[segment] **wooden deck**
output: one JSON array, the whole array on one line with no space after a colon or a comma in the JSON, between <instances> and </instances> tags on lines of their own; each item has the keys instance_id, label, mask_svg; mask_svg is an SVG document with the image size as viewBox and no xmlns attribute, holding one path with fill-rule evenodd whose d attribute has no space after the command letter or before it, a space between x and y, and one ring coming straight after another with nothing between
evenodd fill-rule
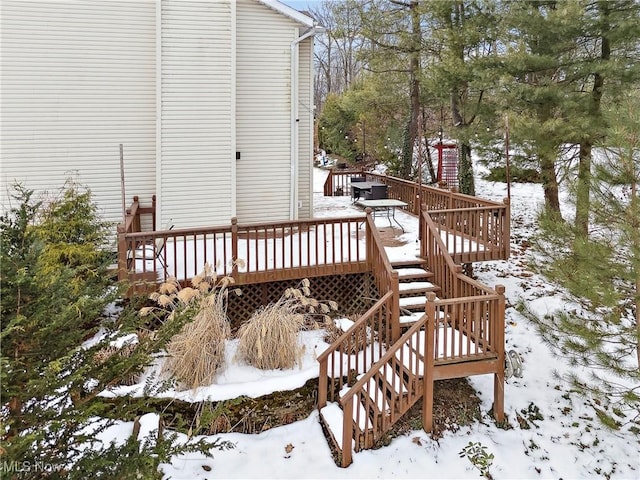
<instances>
[{"instance_id":1,"label":"wooden deck","mask_svg":"<svg viewBox=\"0 0 640 480\"><path fill-rule=\"evenodd\" d=\"M509 206L381 175L356 171L331 171L324 186L324 195L350 195L350 176L366 176L367 180L388 184L390 197L407 203L406 210L419 218L420 254L414 265L391 264L370 211L361 217L327 218L264 224L239 225L233 218L229 226L163 231L140 232L141 210L135 201L125 223L118 228L118 261L120 278L145 288L172 276L186 283L207 263L215 266L219 274L232 276L239 285L331 275L370 272L382 297L319 357L318 408L330 440L341 453L342 466L350 465L353 451L372 447L410 407L422 400L425 431L432 428L433 384L436 380L482 374L494 374L494 416L502 422L504 414L504 286L491 288L464 275L460 263L504 259L509 257ZM145 244L155 246L160 255L149 260L130 260L131 253ZM421 311L407 314L410 305Z\"/></svg>"}]
</instances>

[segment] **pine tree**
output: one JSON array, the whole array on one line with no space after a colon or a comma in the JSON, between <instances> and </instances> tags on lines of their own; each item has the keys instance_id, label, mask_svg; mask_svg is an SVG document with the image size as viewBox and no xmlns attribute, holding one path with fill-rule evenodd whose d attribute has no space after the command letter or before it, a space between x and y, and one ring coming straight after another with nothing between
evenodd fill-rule
<instances>
[{"instance_id":1,"label":"pine tree","mask_svg":"<svg viewBox=\"0 0 640 480\"><path fill-rule=\"evenodd\" d=\"M458 141L459 155L459 166L458 170L459 190L464 194L475 195L474 171L472 161L472 140L478 132L473 130L479 124L486 125L492 115L487 99L488 94L495 87L493 75L499 19L496 9L496 2L489 0L480 2L461 0L425 2L431 25L429 41L437 51L436 60L425 69L426 82L429 86L429 94L434 95L445 105L449 105L453 132Z\"/></svg>"},{"instance_id":2,"label":"pine tree","mask_svg":"<svg viewBox=\"0 0 640 480\"><path fill-rule=\"evenodd\" d=\"M503 64L502 93L505 110L509 112L510 134L512 141L538 162L545 198L545 207L548 213L560 217L559 184L558 175L563 144L578 136L569 118L569 114L573 84L567 81L568 71L574 59L577 42L581 30L580 17L581 10L576 1L523 1L519 2L504 2L503 30L509 33L509 37L505 38Z\"/></svg>"},{"instance_id":3,"label":"pine tree","mask_svg":"<svg viewBox=\"0 0 640 480\"><path fill-rule=\"evenodd\" d=\"M168 324L158 332L157 340L141 341L126 355L117 355L98 361L98 352L111 346L111 342L141 327L141 319L130 310L123 310L118 317L107 315L107 306L114 304L120 290L107 271L112 258L107 248L109 225L100 220L89 192L70 182L55 200L46 204L34 201L31 191L17 186L15 199L18 205L0 218L1 311L2 321L0 334L2 399L0 441L5 465L28 465L32 467L15 472L15 478L80 478L99 477L107 472L119 472L109 478L155 478L160 476L157 466L174 452L184 449L204 449L203 445L177 447L174 436L169 435L141 447L134 439L121 446L113 446L104 451L95 448L97 436L114 422L108 419L112 406L99 393L117 384L150 363L151 357L180 325ZM144 400L133 400L120 414L133 417ZM94 337L100 328L110 334L91 345L84 343ZM47 465L47 469L37 469L37 465Z\"/></svg>"},{"instance_id":4,"label":"pine tree","mask_svg":"<svg viewBox=\"0 0 640 480\"><path fill-rule=\"evenodd\" d=\"M587 367L593 370L593 375L587 379L573 373L566 378L572 386L591 398L599 418L606 424L614 428L625 426L636 433L640 432L640 249L640 99L637 94L629 96L624 103L612 106L605 116L609 126L607 147L598 151L603 153L596 156L591 189L594 232L587 238L568 224L555 222L543 223L544 231L537 242L540 250L552 256L542 269L546 275L566 287L580 308L567 312L558 312L546 317L538 318L529 312L528 316L537 324L543 337L556 353L570 359L572 364Z\"/></svg>"}]
</instances>

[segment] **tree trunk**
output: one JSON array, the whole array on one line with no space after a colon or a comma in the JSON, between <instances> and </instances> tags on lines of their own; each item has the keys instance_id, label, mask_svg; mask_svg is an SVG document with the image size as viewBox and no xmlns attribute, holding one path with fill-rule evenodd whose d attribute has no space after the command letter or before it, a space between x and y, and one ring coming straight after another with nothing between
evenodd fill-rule
<instances>
[{"instance_id":1,"label":"tree trunk","mask_svg":"<svg viewBox=\"0 0 640 480\"><path fill-rule=\"evenodd\" d=\"M546 211L561 220L561 215L559 197L559 187L555 170L555 155L547 153L540 156L540 160L541 178L542 176Z\"/></svg>"},{"instance_id":2,"label":"tree trunk","mask_svg":"<svg viewBox=\"0 0 640 480\"><path fill-rule=\"evenodd\" d=\"M592 149L594 141L594 134L592 131L580 145L579 156L579 165L576 204L575 227L578 236L587 237L589 232L590 197ZM600 64L610 60L611 52L611 45L608 36L610 30L609 21L610 6L607 1L598 1L598 10L601 20L602 30L601 35ZM601 102L605 77L597 71L594 75L594 81L589 104L588 113L596 127L600 126Z\"/></svg>"},{"instance_id":3,"label":"tree trunk","mask_svg":"<svg viewBox=\"0 0 640 480\"><path fill-rule=\"evenodd\" d=\"M401 177L407 179L412 179L413 157L416 140L418 133L418 121L420 113L420 83L419 79L420 71L420 65L421 29L419 12L417 11L418 1L412 1L409 6L412 22L412 43L410 55L410 113L409 120L406 127L403 148L401 172Z\"/></svg>"},{"instance_id":4,"label":"tree trunk","mask_svg":"<svg viewBox=\"0 0 640 480\"><path fill-rule=\"evenodd\" d=\"M471 147L467 142L460 144L459 151L459 169L458 173L459 185L459 191L464 194L475 196L475 185L473 173L473 168L471 156Z\"/></svg>"}]
</instances>

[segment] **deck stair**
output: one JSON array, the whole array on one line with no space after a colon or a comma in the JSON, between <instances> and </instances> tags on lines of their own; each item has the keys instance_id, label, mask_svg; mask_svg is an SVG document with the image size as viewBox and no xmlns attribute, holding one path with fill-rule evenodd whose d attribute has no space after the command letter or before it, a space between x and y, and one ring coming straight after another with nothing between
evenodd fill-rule
<instances>
[{"instance_id":1,"label":"deck stair","mask_svg":"<svg viewBox=\"0 0 640 480\"><path fill-rule=\"evenodd\" d=\"M399 280L399 288L400 322L403 327L412 324L421 317L424 313L427 292L434 292L437 294L441 288L433 283L433 273L429 271L426 265L426 260L417 257L414 259L392 262L391 263L394 269L398 272Z\"/></svg>"},{"instance_id":2,"label":"deck stair","mask_svg":"<svg viewBox=\"0 0 640 480\"><path fill-rule=\"evenodd\" d=\"M423 427L427 433L433 429L433 394L435 381L491 373L494 378L494 415L499 423L504 420L504 287L498 284L494 290L464 275L460 265L455 263L439 233L439 228L428 212L421 212L421 257L399 261L389 261L372 227L372 247L369 253L381 298L319 356L318 411L320 421L329 442L337 454L336 462L344 468L352 462L352 453L376 446L411 407L421 400Z\"/></svg>"}]
</instances>

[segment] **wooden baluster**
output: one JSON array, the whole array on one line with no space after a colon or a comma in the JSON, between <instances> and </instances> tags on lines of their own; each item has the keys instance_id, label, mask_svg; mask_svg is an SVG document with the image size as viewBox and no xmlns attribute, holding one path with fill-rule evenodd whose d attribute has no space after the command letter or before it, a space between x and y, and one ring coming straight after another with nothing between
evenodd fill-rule
<instances>
[{"instance_id":1,"label":"wooden baluster","mask_svg":"<svg viewBox=\"0 0 640 480\"><path fill-rule=\"evenodd\" d=\"M231 270L231 277L236 281L238 281L238 264L237 266L238 258L238 232L237 217L232 217L231 222L231 263L232 261ZM226 262L226 251L225 253L223 261ZM248 262L248 258L245 260ZM225 266L225 272L226 270L226 264Z\"/></svg>"},{"instance_id":2,"label":"wooden baluster","mask_svg":"<svg viewBox=\"0 0 640 480\"><path fill-rule=\"evenodd\" d=\"M433 292L427 292L427 301L425 305L425 312L427 317L425 329L424 361L423 394L423 427L426 432L431 432L433 429L433 409L434 365L435 355L438 353L435 351L434 340L435 329L437 325L436 316L436 308L435 304L436 294Z\"/></svg>"}]
</instances>

